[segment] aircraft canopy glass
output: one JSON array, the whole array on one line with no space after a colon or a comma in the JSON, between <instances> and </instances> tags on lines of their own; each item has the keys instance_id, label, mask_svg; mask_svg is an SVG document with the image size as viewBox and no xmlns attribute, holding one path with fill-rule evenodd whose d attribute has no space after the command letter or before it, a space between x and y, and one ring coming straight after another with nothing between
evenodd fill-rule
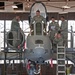
<instances>
[{"instance_id":1,"label":"aircraft canopy glass","mask_svg":"<svg viewBox=\"0 0 75 75\"><path fill-rule=\"evenodd\" d=\"M45 18L46 18L46 11L47 13L46 8L43 3L39 3L37 2L33 4L31 8L30 15L32 19L36 14L36 11L39 10L41 15Z\"/></svg>"}]
</instances>

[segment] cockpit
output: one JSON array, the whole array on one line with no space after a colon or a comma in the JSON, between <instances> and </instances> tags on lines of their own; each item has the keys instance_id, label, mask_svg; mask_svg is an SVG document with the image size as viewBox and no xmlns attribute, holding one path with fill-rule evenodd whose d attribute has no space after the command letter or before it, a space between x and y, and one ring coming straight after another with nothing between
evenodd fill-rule
<instances>
[{"instance_id":1,"label":"cockpit","mask_svg":"<svg viewBox=\"0 0 75 75\"><path fill-rule=\"evenodd\" d=\"M44 4L40 2L37 2L33 4L30 10L30 15L32 19L36 14L36 11L39 10L41 15L45 18L47 17L47 12L46 8Z\"/></svg>"},{"instance_id":2,"label":"cockpit","mask_svg":"<svg viewBox=\"0 0 75 75\"><path fill-rule=\"evenodd\" d=\"M31 27L31 33L32 35L44 35L44 32L46 31L46 18L47 18L47 11L45 5L42 3L41 2L37 2L33 4L30 10L30 27ZM42 16L40 18L35 17L36 16L36 12L38 10L40 11L40 15ZM33 19L35 17L35 19ZM44 17L42 18L42 17ZM44 19L43 19L44 18Z\"/></svg>"}]
</instances>

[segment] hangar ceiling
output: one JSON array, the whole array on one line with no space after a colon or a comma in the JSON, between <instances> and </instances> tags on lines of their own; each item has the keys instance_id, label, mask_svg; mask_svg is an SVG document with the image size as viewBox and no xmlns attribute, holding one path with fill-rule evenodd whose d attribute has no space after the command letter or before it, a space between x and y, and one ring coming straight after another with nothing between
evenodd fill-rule
<instances>
[{"instance_id":1,"label":"hangar ceiling","mask_svg":"<svg viewBox=\"0 0 75 75\"><path fill-rule=\"evenodd\" d=\"M66 0L0 0L1 1L40 1L45 2L43 1L55 2L59 2L68 1ZM75 1L75 0L67 0L70 1Z\"/></svg>"},{"instance_id":2,"label":"hangar ceiling","mask_svg":"<svg viewBox=\"0 0 75 75\"><path fill-rule=\"evenodd\" d=\"M58 13L65 12L63 13L68 12L75 12L75 0L0 0L0 12L29 12L30 10L31 5L36 1L40 1L44 3L47 9L47 12L60 12ZM15 5L19 8L15 9L15 7L13 10L12 5ZM66 7L65 8L65 6L66 6Z\"/></svg>"}]
</instances>

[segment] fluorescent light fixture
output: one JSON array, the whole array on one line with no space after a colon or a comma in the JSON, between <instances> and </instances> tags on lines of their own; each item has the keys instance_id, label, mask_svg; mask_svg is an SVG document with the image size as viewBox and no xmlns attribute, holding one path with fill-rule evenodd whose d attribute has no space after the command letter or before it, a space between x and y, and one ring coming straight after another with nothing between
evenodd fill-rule
<instances>
[{"instance_id":1,"label":"fluorescent light fixture","mask_svg":"<svg viewBox=\"0 0 75 75\"><path fill-rule=\"evenodd\" d=\"M71 8L70 7L66 5L67 6L62 6L62 8L69 9L67 8Z\"/></svg>"},{"instance_id":2,"label":"fluorescent light fixture","mask_svg":"<svg viewBox=\"0 0 75 75\"><path fill-rule=\"evenodd\" d=\"M15 5L13 5L12 8L19 8Z\"/></svg>"},{"instance_id":3,"label":"fluorescent light fixture","mask_svg":"<svg viewBox=\"0 0 75 75\"><path fill-rule=\"evenodd\" d=\"M59 14L64 14L69 13L65 11L61 11L63 12L59 12Z\"/></svg>"}]
</instances>

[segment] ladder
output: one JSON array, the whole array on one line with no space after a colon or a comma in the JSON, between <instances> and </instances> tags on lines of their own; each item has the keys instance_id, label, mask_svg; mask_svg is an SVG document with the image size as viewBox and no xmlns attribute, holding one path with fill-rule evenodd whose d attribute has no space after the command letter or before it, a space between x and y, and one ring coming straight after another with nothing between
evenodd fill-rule
<instances>
[{"instance_id":1,"label":"ladder","mask_svg":"<svg viewBox=\"0 0 75 75\"><path fill-rule=\"evenodd\" d=\"M66 60L65 54L66 50L65 52L65 46L61 46L57 45L57 73L56 71L57 75L66 75L66 71L65 58Z\"/></svg>"}]
</instances>

